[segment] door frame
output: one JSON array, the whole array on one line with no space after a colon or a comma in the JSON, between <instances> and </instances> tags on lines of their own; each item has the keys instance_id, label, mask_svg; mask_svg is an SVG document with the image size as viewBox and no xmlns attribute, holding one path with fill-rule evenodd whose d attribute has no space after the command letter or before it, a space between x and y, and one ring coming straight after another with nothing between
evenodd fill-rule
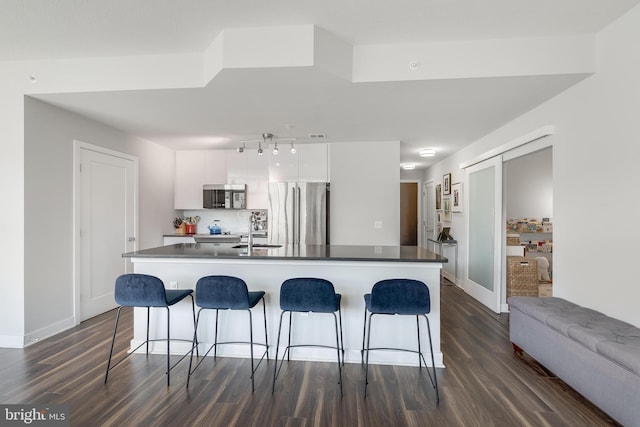
<instances>
[{"instance_id":1,"label":"door frame","mask_svg":"<svg viewBox=\"0 0 640 427\"><path fill-rule=\"evenodd\" d=\"M472 158L459 164L459 168L463 170L498 155L502 156L503 163L509 160L543 149L549 147L553 149L556 130L556 125L545 125L531 132L518 137L510 141ZM501 278L500 291L502 295L500 305L501 312L505 313L509 313L509 307L506 300L506 230L503 226L500 227L501 241ZM506 202L501 194L502 203L501 212L501 224L505 224L506 220ZM468 264L468 247L464 253L466 253L465 266L465 281L466 279ZM465 206L468 206L468 190L464 192ZM468 246L468 229L465 244Z\"/></svg>"},{"instance_id":2,"label":"door frame","mask_svg":"<svg viewBox=\"0 0 640 427\"><path fill-rule=\"evenodd\" d=\"M502 155L503 169L505 162L548 148L552 150L552 160L554 151L554 134L549 134L535 140L528 142L513 149L505 152ZM501 290L502 294L501 303L501 312L505 313L509 313L509 306L506 300L507 291L506 266L506 258L507 254L506 250L506 239L507 231L503 227L502 244L502 260L501 283ZM505 225L507 220L507 201L503 196L502 207L502 224ZM503 180L503 193L506 184Z\"/></svg>"},{"instance_id":3,"label":"door frame","mask_svg":"<svg viewBox=\"0 0 640 427\"><path fill-rule=\"evenodd\" d=\"M72 229L73 255L73 264L72 268L73 274L72 280L73 284L73 319L75 326L81 322L81 283L80 279L81 275L80 230L81 220L81 188L80 184L81 180L81 150L88 150L111 156L133 161L134 165L134 217L133 221L134 237L138 235L138 174L139 166L137 157L124 153L74 139L73 144L73 217L72 221L73 225ZM137 239L133 245L137 250Z\"/></svg>"},{"instance_id":4,"label":"door frame","mask_svg":"<svg viewBox=\"0 0 640 427\"><path fill-rule=\"evenodd\" d=\"M423 209L422 222L423 236L422 247L429 249L428 240L430 238L437 238L437 215L435 207L435 197L432 201L428 199L427 194L428 188L432 188L435 196L435 183L434 180L430 180L423 183L422 192L422 205ZM427 232L428 217L432 216L434 229L434 233L431 237Z\"/></svg>"}]
</instances>

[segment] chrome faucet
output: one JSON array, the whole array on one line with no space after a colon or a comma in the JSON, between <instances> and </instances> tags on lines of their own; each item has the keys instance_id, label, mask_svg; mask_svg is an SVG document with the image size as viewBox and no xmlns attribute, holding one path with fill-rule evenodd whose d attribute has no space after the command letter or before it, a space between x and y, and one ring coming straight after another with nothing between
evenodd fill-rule
<instances>
[{"instance_id":1,"label":"chrome faucet","mask_svg":"<svg viewBox=\"0 0 640 427\"><path fill-rule=\"evenodd\" d=\"M252 250L253 244L253 232L256 222L256 216L252 213L249 218L249 224L248 235L247 242L248 252L250 255Z\"/></svg>"}]
</instances>

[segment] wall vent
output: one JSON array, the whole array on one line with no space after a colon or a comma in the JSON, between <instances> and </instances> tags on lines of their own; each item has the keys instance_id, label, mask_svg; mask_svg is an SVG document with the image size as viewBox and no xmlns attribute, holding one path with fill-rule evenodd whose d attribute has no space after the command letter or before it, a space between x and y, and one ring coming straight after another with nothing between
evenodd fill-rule
<instances>
[{"instance_id":1,"label":"wall vent","mask_svg":"<svg viewBox=\"0 0 640 427\"><path fill-rule=\"evenodd\" d=\"M314 133L312 134L308 134L309 139L314 140L326 139L326 134L322 133Z\"/></svg>"}]
</instances>

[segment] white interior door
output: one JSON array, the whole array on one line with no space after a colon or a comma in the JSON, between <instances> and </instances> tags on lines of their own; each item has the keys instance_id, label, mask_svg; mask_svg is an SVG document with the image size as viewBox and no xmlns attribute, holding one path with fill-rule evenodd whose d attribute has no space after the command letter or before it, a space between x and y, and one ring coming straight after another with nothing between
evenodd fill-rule
<instances>
[{"instance_id":1,"label":"white interior door","mask_svg":"<svg viewBox=\"0 0 640 427\"><path fill-rule=\"evenodd\" d=\"M116 306L113 295L115 278L131 269L128 261L121 257L122 253L135 250L136 221L137 163L135 158L104 150L98 151L82 146L77 150L78 174L76 190L76 222L77 242L76 260L78 265L76 291L79 287L79 309L75 310L81 321L109 310Z\"/></svg>"},{"instance_id":2,"label":"white interior door","mask_svg":"<svg viewBox=\"0 0 640 427\"><path fill-rule=\"evenodd\" d=\"M502 194L502 156L497 156L466 169L466 181L468 185L465 194L466 203L468 207L467 224L467 263L464 287L466 292L495 312L500 313L501 284Z\"/></svg>"}]
</instances>

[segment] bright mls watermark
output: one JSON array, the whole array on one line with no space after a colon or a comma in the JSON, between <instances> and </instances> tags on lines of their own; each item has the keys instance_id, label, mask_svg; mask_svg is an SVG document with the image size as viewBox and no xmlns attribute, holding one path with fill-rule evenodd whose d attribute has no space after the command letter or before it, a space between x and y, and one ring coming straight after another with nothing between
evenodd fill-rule
<instances>
[{"instance_id":1,"label":"bright mls watermark","mask_svg":"<svg viewBox=\"0 0 640 427\"><path fill-rule=\"evenodd\" d=\"M0 404L0 427L24 425L33 426L45 426L66 427L70 426L69 413L69 405L42 405L20 404Z\"/></svg>"}]
</instances>

